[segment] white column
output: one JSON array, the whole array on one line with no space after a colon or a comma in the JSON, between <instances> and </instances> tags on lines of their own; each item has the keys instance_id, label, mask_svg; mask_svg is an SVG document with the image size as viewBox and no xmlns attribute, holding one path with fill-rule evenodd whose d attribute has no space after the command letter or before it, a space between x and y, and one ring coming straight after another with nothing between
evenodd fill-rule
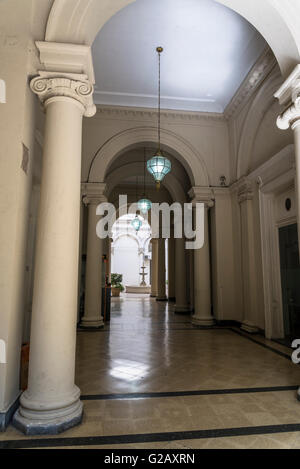
<instances>
[{"instance_id":1,"label":"white column","mask_svg":"<svg viewBox=\"0 0 300 469\"><path fill-rule=\"evenodd\" d=\"M104 325L102 313L102 293L103 261L102 263L103 247L104 241L97 236L96 230L99 217L96 213L98 205L103 202L107 202L107 199L103 195L92 193L93 187L90 187L90 191L84 199L84 203L88 206L88 222L87 245L86 277L85 282L85 306L84 315L81 322L81 327L92 328L102 328ZM97 187L95 187L94 192L97 191ZM88 185L93 186L93 184Z\"/></svg>"},{"instance_id":2,"label":"white column","mask_svg":"<svg viewBox=\"0 0 300 469\"><path fill-rule=\"evenodd\" d=\"M195 311L194 310L194 252L193 250L189 250L189 274L190 272L189 279L188 288L190 293L189 296L189 301L191 312Z\"/></svg>"},{"instance_id":3,"label":"white column","mask_svg":"<svg viewBox=\"0 0 300 469\"><path fill-rule=\"evenodd\" d=\"M208 212L211 205L210 203L205 203L204 232L204 246L200 249L195 249L194 252L194 314L192 318L192 323L196 326L211 326L215 323L211 310L211 278L210 255L209 224L208 226ZM204 202L199 200L199 203Z\"/></svg>"},{"instance_id":4,"label":"white column","mask_svg":"<svg viewBox=\"0 0 300 469\"><path fill-rule=\"evenodd\" d=\"M186 314L190 312L187 297L187 254L185 248L185 238L177 238L175 241L175 276L176 294L175 292L176 302L174 312L178 314Z\"/></svg>"},{"instance_id":5,"label":"white column","mask_svg":"<svg viewBox=\"0 0 300 469\"><path fill-rule=\"evenodd\" d=\"M242 268L243 298L244 316L241 328L242 329L249 333L258 333L257 320L257 313L258 309L257 302L257 292L258 288L257 284L256 251L254 232L253 194L252 185L250 181L243 179L238 190L238 201L240 205L241 233L242 253Z\"/></svg>"},{"instance_id":6,"label":"white column","mask_svg":"<svg viewBox=\"0 0 300 469\"><path fill-rule=\"evenodd\" d=\"M283 84L274 96L279 99L280 104L284 106L286 110L277 118L277 125L280 129L285 130L292 128L294 132L295 152L296 174L295 183L296 189L297 211L298 233L298 244L300 250L300 64L298 64L292 73ZM300 387L298 390L298 400L300 400Z\"/></svg>"},{"instance_id":7,"label":"white column","mask_svg":"<svg viewBox=\"0 0 300 469\"><path fill-rule=\"evenodd\" d=\"M294 132L295 150L296 173L296 190L297 210L298 232L298 245L300 250L300 108L299 110L299 119L292 123L292 128Z\"/></svg>"},{"instance_id":8,"label":"white column","mask_svg":"<svg viewBox=\"0 0 300 469\"><path fill-rule=\"evenodd\" d=\"M158 264L157 285L158 283L157 292L157 301L167 301L166 292L166 278L165 245L165 239L163 238L159 238L158 241Z\"/></svg>"},{"instance_id":9,"label":"white column","mask_svg":"<svg viewBox=\"0 0 300 469\"><path fill-rule=\"evenodd\" d=\"M171 236L168 240L168 300L171 301L175 301L176 296L175 277L175 240L174 238L173 227Z\"/></svg>"},{"instance_id":10,"label":"white column","mask_svg":"<svg viewBox=\"0 0 300 469\"><path fill-rule=\"evenodd\" d=\"M82 417L82 407L79 388L74 384L75 366L79 242L82 121L83 114L90 114L87 110L94 89L89 82L74 79L73 74L71 78L44 78L38 77L32 80L31 87L45 105L46 115L41 192L38 223L31 332L30 348L29 380L27 391L21 396L19 409L14 417L14 425L27 434L55 434L79 423Z\"/></svg>"},{"instance_id":11,"label":"white column","mask_svg":"<svg viewBox=\"0 0 300 469\"><path fill-rule=\"evenodd\" d=\"M157 297L158 291L158 244L158 240L156 239L152 239L151 244L152 242L152 254L151 279L151 297Z\"/></svg>"},{"instance_id":12,"label":"white column","mask_svg":"<svg viewBox=\"0 0 300 469\"><path fill-rule=\"evenodd\" d=\"M107 269L106 267L107 274L107 279L109 284L111 281L111 245L112 241L110 237L109 237L103 240L103 255L106 255Z\"/></svg>"},{"instance_id":13,"label":"white column","mask_svg":"<svg viewBox=\"0 0 300 469\"><path fill-rule=\"evenodd\" d=\"M280 104L285 107L285 111L277 118L277 125L279 129L284 130L290 129L291 127L294 133L295 153L296 174L295 183L296 190L297 210L298 232L298 243L300 249L300 63L287 79L276 93L275 97L279 99Z\"/></svg>"}]
</instances>

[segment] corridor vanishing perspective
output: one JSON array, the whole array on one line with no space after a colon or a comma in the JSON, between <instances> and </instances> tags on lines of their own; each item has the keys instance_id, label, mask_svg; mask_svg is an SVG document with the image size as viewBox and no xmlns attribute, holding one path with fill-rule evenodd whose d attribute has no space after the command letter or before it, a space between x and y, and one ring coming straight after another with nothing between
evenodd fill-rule
<instances>
[{"instance_id":1,"label":"corridor vanishing perspective","mask_svg":"<svg viewBox=\"0 0 300 469\"><path fill-rule=\"evenodd\" d=\"M300 439L300 319L300 35L300 1L292 0L0 0L0 448L137 448L175 449L226 448L298 448Z\"/></svg>"},{"instance_id":2,"label":"corridor vanishing perspective","mask_svg":"<svg viewBox=\"0 0 300 469\"><path fill-rule=\"evenodd\" d=\"M92 333L78 331L76 381L81 389L85 410L82 426L67 431L59 437L41 437L29 440L11 427L0 438L0 447L21 448L86 447L119 449L142 448L173 448L182 449L205 448L300 448L300 409L295 396L300 377L300 370L290 362L290 349L258 336L254 339L234 327L192 328L188 318L175 316L170 306L150 300L148 296L125 295L120 299L113 299L111 324L104 329Z\"/></svg>"}]
</instances>

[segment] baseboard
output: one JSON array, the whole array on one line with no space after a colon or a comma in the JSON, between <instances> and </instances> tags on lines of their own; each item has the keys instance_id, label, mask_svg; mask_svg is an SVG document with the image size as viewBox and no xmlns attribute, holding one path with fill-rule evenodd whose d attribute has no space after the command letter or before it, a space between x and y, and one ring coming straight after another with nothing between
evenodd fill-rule
<instances>
[{"instance_id":1,"label":"baseboard","mask_svg":"<svg viewBox=\"0 0 300 469\"><path fill-rule=\"evenodd\" d=\"M236 327L240 328L242 324L241 322L234 320L216 320L216 324L217 326L226 327Z\"/></svg>"},{"instance_id":2,"label":"baseboard","mask_svg":"<svg viewBox=\"0 0 300 469\"><path fill-rule=\"evenodd\" d=\"M15 401L11 405L6 412L0 412L0 432L5 432L19 406L20 394Z\"/></svg>"},{"instance_id":3,"label":"baseboard","mask_svg":"<svg viewBox=\"0 0 300 469\"><path fill-rule=\"evenodd\" d=\"M235 320L216 320L216 324L217 326L226 327L234 327L241 328L241 327L243 323L239 321ZM258 329L256 333L257 334L265 337L265 332L263 329L259 328L256 329ZM245 331L243 332L247 333L247 331Z\"/></svg>"}]
</instances>

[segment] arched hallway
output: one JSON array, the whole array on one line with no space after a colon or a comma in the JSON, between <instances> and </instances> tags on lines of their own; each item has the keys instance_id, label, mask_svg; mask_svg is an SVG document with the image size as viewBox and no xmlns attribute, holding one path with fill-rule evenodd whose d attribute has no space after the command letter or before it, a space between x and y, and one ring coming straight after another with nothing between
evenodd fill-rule
<instances>
[{"instance_id":1,"label":"arched hallway","mask_svg":"<svg viewBox=\"0 0 300 469\"><path fill-rule=\"evenodd\" d=\"M217 446L296 446L300 430L300 378L297 364L291 360L293 340L300 336L299 260L300 174L300 48L298 0L16 0L0 1L0 157L0 446L62 446L135 444ZM131 207L130 250L123 256L124 239L116 235L109 221L105 238L97 231L109 212L114 222L122 219L122 207ZM121 294L120 299L112 298L112 313L109 319L110 289L121 291L122 274L126 288L146 287L147 298ZM146 200L151 209L147 237L137 235L142 219L139 203ZM171 213L168 235L155 223ZM195 238L201 240L195 249L189 249Z\"/></svg>"},{"instance_id":2,"label":"arched hallway","mask_svg":"<svg viewBox=\"0 0 300 469\"><path fill-rule=\"evenodd\" d=\"M0 448L11 447L28 447L109 448L113 449L148 448L299 448L300 424L300 409L295 397L300 377L300 370L291 363L289 348L267 340L260 336L251 337L233 325L225 327L219 325L212 328L193 328L188 317L175 315L173 311L174 306L157 302L147 296L128 295L112 301L112 312L111 323L101 330L90 332L79 330L77 340L76 383L80 386L85 407L85 412L82 425L69 430L58 436L27 439L13 427L9 427L6 433L0 435Z\"/></svg>"}]
</instances>

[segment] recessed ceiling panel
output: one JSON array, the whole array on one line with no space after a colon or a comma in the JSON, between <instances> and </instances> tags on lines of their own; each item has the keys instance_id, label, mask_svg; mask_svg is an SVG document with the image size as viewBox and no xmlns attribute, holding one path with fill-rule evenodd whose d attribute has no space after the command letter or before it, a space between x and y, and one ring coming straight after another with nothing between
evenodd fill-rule
<instances>
[{"instance_id":1,"label":"recessed ceiling panel","mask_svg":"<svg viewBox=\"0 0 300 469\"><path fill-rule=\"evenodd\" d=\"M96 80L95 100L97 104L146 107L157 107L157 87L158 64L156 47L160 45L164 47L162 58L162 107L166 109L213 112L222 113L230 101L248 73L266 47L266 43L260 35L247 21L231 10L211 0L136 0L136 2L123 9L104 26L98 35L93 46L93 52Z\"/></svg>"}]
</instances>

